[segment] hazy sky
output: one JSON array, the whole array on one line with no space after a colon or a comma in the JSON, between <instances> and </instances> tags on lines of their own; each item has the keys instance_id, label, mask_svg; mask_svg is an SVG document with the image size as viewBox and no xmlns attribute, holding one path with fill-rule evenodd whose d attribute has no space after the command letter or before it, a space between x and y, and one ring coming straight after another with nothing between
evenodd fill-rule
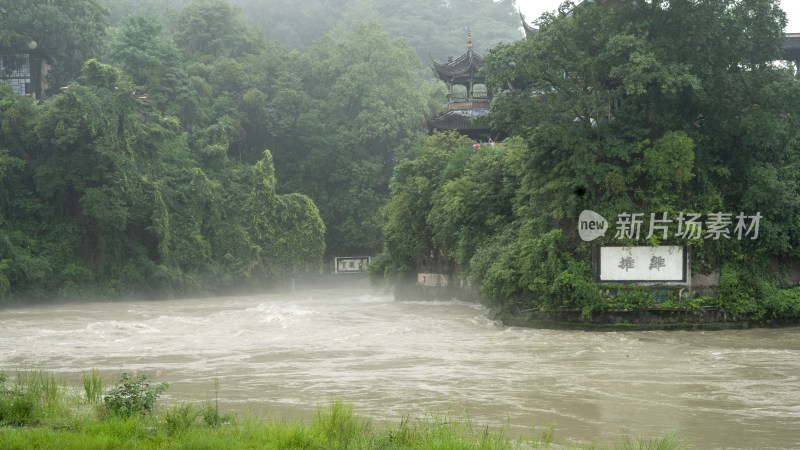
<instances>
[{"instance_id":1,"label":"hazy sky","mask_svg":"<svg viewBox=\"0 0 800 450\"><path fill-rule=\"evenodd\" d=\"M563 0L516 0L516 3L524 15L529 23L540 16L543 12L556 10ZM781 0L781 5L787 15L788 23L786 30L787 32L800 33L800 1L796 0Z\"/></svg>"}]
</instances>

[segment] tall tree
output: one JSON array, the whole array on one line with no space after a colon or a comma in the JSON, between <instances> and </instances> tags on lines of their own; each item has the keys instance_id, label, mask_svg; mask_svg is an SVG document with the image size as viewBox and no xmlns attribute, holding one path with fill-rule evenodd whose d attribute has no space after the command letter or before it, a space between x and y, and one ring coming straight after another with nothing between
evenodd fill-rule
<instances>
[{"instance_id":1,"label":"tall tree","mask_svg":"<svg viewBox=\"0 0 800 450\"><path fill-rule=\"evenodd\" d=\"M328 247L331 252L372 254L380 244L380 232L375 216L387 193L387 187L396 152L409 144L411 139L422 131L421 113L423 101L416 87L418 61L410 47L401 39L392 40L377 24L358 24L353 32L336 41L329 37L317 41L305 56L304 89L310 99L307 111L299 116L296 131L297 145L275 162L281 172L289 181L289 186L309 195L319 206L328 229Z\"/></svg>"},{"instance_id":2,"label":"tall tree","mask_svg":"<svg viewBox=\"0 0 800 450\"><path fill-rule=\"evenodd\" d=\"M135 84L150 89L155 88L170 70L180 65L178 49L172 43L162 39L162 26L157 20L155 16L147 16L140 14L133 14L124 18L115 32L108 51L110 60L119 68L129 75Z\"/></svg>"},{"instance_id":3,"label":"tall tree","mask_svg":"<svg viewBox=\"0 0 800 450\"><path fill-rule=\"evenodd\" d=\"M177 13L172 24L175 42L184 50L195 56L205 55L213 57L222 56L235 57L250 53L255 53L263 44L264 37L261 30L249 30L239 15L241 10L238 6L230 4L223 0L195 0Z\"/></svg>"},{"instance_id":4,"label":"tall tree","mask_svg":"<svg viewBox=\"0 0 800 450\"><path fill-rule=\"evenodd\" d=\"M689 207L704 209L719 207L719 196L736 205L744 187L728 184L731 179L747 179L746 173L765 152L757 150L741 129L754 119L749 115L755 108L779 123L795 120L785 113L793 107L787 103L765 105L766 93L781 86L788 89L786 72L770 63L778 57L786 18L775 0L710 2L689 0L639 4L590 2L564 6L560 15L544 15L539 22L541 31L515 44L498 46L486 60L491 86L503 93L492 108L493 125L528 137L532 147L530 163L531 176L553 181L538 193L554 217L572 216L587 200L654 205L659 185L637 175L673 167L673 172L660 177L689 181L682 173L696 171L695 189L683 189L680 198L674 198L670 208ZM728 181L714 180L715 167L726 167ZM673 144L688 146L684 153L665 153ZM571 195L579 187L589 192L587 198ZM652 147L660 158L647 157ZM719 189L720 196L712 195L710 189ZM508 89L510 83L524 88Z\"/></svg>"}]
</instances>

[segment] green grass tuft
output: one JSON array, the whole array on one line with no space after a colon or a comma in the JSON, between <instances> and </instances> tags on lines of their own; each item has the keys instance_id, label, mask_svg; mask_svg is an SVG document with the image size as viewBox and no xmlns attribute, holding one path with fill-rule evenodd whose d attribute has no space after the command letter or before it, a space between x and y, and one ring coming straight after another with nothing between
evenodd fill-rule
<instances>
[{"instance_id":1,"label":"green grass tuft","mask_svg":"<svg viewBox=\"0 0 800 450\"><path fill-rule=\"evenodd\" d=\"M37 425L49 418L53 419L67 413L69 396L65 389L52 374L48 374L39 369L33 368L18 369L12 383L6 374L0 374L0 424L4 425L19 426Z\"/></svg>"},{"instance_id":2,"label":"green grass tuft","mask_svg":"<svg viewBox=\"0 0 800 450\"><path fill-rule=\"evenodd\" d=\"M88 374L84 372L82 375L84 390L86 395L87 403L91 405L100 405L102 399L102 395L104 387L104 381L98 370L96 368L92 368L90 373Z\"/></svg>"}]
</instances>

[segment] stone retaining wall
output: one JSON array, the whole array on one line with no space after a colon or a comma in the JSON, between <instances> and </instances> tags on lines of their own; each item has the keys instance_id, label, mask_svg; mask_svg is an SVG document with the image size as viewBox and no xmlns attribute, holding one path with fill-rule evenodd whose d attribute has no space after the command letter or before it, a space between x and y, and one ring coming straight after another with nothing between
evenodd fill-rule
<instances>
[{"instance_id":1,"label":"stone retaining wall","mask_svg":"<svg viewBox=\"0 0 800 450\"><path fill-rule=\"evenodd\" d=\"M733 315L720 308L701 308L697 309L681 308L652 308L636 310L618 310L595 312L589 317L582 317L581 309L574 309L554 311L523 311L516 304L512 309L512 317L500 318L505 325L541 328L568 328L594 330L668 330L673 329L696 330L740 329L759 327L797 325L798 320L786 320L778 321L756 320L746 315L742 316Z\"/></svg>"}]
</instances>

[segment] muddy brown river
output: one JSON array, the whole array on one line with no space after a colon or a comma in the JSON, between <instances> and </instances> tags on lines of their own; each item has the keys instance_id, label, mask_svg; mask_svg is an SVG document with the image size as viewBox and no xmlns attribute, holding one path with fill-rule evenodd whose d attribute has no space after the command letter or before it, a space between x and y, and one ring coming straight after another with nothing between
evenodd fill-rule
<instances>
[{"instance_id":1,"label":"muddy brown river","mask_svg":"<svg viewBox=\"0 0 800 450\"><path fill-rule=\"evenodd\" d=\"M698 448L800 448L800 328L696 332L594 332L541 330L506 327L489 319L480 305L458 301L395 300L390 293L362 286L348 288L298 290L291 293L196 299L77 303L0 309L0 371L13 372L16 368L35 366L54 373L71 385L80 386L81 373L95 367L113 384L122 371L148 374L171 385L162 402L218 399L222 408L283 417L310 417L316 406L342 398L378 423L398 420L403 414L421 418L426 412L468 414L476 423L510 427L511 434L531 435L531 428L555 426L555 441L573 443L584 441L615 443L623 432L650 437L671 430ZM214 380L219 379L219 390L215 393Z\"/></svg>"}]
</instances>

